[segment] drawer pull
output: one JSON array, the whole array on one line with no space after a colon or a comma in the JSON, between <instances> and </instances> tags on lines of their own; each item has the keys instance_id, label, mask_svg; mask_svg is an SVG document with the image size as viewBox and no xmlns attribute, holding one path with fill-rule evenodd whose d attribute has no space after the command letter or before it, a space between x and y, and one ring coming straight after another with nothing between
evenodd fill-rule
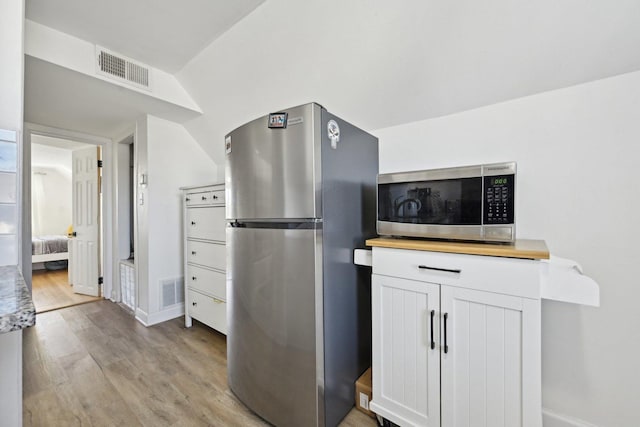
<instances>
[{"instance_id":1,"label":"drawer pull","mask_svg":"<svg viewBox=\"0 0 640 427\"><path fill-rule=\"evenodd\" d=\"M197 302L192 302L192 306L197 306Z\"/></svg>"},{"instance_id":2,"label":"drawer pull","mask_svg":"<svg viewBox=\"0 0 640 427\"><path fill-rule=\"evenodd\" d=\"M213 195L213 199L215 200L219 198L218 197L217 195Z\"/></svg>"},{"instance_id":3,"label":"drawer pull","mask_svg":"<svg viewBox=\"0 0 640 427\"><path fill-rule=\"evenodd\" d=\"M191 225L194 226L196 225L196 222L195 221L191 221Z\"/></svg>"},{"instance_id":4,"label":"drawer pull","mask_svg":"<svg viewBox=\"0 0 640 427\"><path fill-rule=\"evenodd\" d=\"M202 200L205 201L203 200L207 200L206 196L202 196Z\"/></svg>"},{"instance_id":5,"label":"drawer pull","mask_svg":"<svg viewBox=\"0 0 640 427\"><path fill-rule=\"evenodd\" d=\"M188 202L191 200L188 196L185 200Z\"/></svg>"},{"instance_id":6,"label":"drawer pull","mask_svg":"<svg viewBox=\"0 0 640 427\"><path fill-rule=\"evenodd\" d=\"M196 251L191 251L192 256L193 255L196 255Z\"/></svg>"},{"instance_id":7,"label":"drawer pull","mask_svg":"<svg viewBox=\"0 0 640 427\"><path fill-rule=\"evenodd\" d=\"M460 269L450 269L435 267L431 267L423 265L419 265L418 268L421 269L437 271L454 273L458 274L462 273Z\"/></svg>"},{"instance_id":8,"label":"drawer pull","mask_svg":"<svg viewBox=\"0 0 640 427\"><path fill-rule=\"evenodd\" d=\"M430 327L431 340L430 347L432 350L435 349L434 332L434 320L435 310L431 310L430 315L431 318Z\"/></svg>"},{"instance_id":9,"label":"drawer pull","mask_svg":"<svg viewBox=\"0 0 640 427\"><path fill-rule=\"evenodd\" d=\"M196 276L192 276L192 281L196 281L197 279L197 277Z\"/></svg>"},{"instance_id":10,"label":"drawer pull","mask_svg":"<svg viewBox=\"0 0 640 427\"><path fill-rule=\"evenodd\" d=\"M447 325L448 313L444 313L444 352L445 354L448 353L447 334Z\"/></svg>"}]
</instances>

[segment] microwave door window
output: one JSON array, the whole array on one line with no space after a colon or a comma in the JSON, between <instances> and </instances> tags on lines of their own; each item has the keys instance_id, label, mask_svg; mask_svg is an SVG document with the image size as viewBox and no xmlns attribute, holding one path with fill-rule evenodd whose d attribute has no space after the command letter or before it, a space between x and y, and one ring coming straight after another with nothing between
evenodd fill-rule
<instances>
[{"instance_id":1,"label":"microwave door window","mask_svg":"<svg viewBox=\"0 0 640 427\"><path fill-rule=\"evenodd\" d=\"M378 219L382 221L405 223L444 225L481 225L482 178L463 178L446 180L402 183L379 184L378 189Z\"/></svg>"}]
</instances>

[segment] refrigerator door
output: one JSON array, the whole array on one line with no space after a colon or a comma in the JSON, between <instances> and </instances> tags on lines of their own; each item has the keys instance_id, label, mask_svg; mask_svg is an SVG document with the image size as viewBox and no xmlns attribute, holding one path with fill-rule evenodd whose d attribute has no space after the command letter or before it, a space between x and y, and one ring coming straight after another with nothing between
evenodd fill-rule
<instances>
[{"instance_id":1,"label":"refrigerator door","mask_svg":"<svg viewBox=\"0 0 640 427\"><path fill-rule=\"evenodd\" d=\"M257 119L231 132L226 138L226 219L250 220L255 219L299 219L320 217L320 147L316 137L320 132L320 105L312 103L284 110L288 115L288 123L286 128L268 128L269 116Z\"/></svg>"},{"instance_id":2,"label":"refrigerator door","mask_svg":"<svg viewBox=\"0 0 640 427\"><path fill-rule=\"evenodd\" d=\"M227 227L228 328L227 346L228 354L228 376L230 388L247 406L269 422L280 427L323 425L324 406L321 398L323 387L322 322L316 322L316 316L322 316L322 307L320 230L307 227L316 227L315 223L279 224L284 227L304 227L295 229L248 228L259 225L248 223L245 228Z\"/></svg>"}]
</instances>

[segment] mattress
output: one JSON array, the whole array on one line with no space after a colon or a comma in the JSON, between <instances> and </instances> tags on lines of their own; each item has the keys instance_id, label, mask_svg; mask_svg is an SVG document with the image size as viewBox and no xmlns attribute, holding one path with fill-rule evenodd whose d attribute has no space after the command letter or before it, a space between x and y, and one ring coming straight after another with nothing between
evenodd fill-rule
<instances>
[{"instance_id":1,"label":"mattress","mask_svg":"<svg viewBox=\"0 0 640 427\"><path fill-rule=\"evenodd\" d=\"M54 235L50 236L34 236L32 239L32 255L38 255L58 253L63 253L68 252L68 237L63 235Z\"/></svg>"}]
</instances>

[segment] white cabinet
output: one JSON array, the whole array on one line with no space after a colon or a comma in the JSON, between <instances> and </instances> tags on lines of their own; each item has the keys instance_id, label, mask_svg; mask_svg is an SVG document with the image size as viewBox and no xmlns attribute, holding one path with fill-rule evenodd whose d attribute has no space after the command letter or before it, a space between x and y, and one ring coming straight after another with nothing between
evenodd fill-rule
<instances>
[{"instance_id":1,"label":"white cabinet","mask_svg":"<svg viewBox=\"0 0 640 427\"><path fill-rule=\"evenodd\" d=\"M439 311L440 290L438 285L373 274L372 283L373 375L373 400L370 405L373 411L399 424L406 425L439 425L440 415L440 353ZM434 349L430 348L433 339Z\"/></svg>"},{"instance_id":2,"label":"white cabinet","mask_svg":"<svg viewBox=\"0 0 640 427\"><path fill-rule=\"evenodd\" d=\"M184 256L185 270L185 327L192 327L192 317L225 334L227 333L226 314L226 272L224 184L183 188L184 202L184 220L185 252Z\"/></svg>"},{"instance_id":3,"label":"white cabinet","mask_svg":"<svg viewBox=\"0 0 640 427\"><path fill-rule=\"evenodd\" d=\"M371 407L374 412L402 426L472 426L541 427L540 306L540 262L536 260L515 259L373 247L372 309L373 319L372 351L373 396Z\"/></svg>"},{"instance_id":4,"label":"white cabinet","mask_svg":"<svg viewBox=\"0 0 640 427\"><path fill-rule=\"evenodd\" d=\"M447 332L444 336L444 319L442 324L443 336L441 343L441 417L443 426L505 426L541 426L540 353L540 301L531 299L442 285L440 310L443 320L447 314Z\"/></svg>"}]
</instances>

